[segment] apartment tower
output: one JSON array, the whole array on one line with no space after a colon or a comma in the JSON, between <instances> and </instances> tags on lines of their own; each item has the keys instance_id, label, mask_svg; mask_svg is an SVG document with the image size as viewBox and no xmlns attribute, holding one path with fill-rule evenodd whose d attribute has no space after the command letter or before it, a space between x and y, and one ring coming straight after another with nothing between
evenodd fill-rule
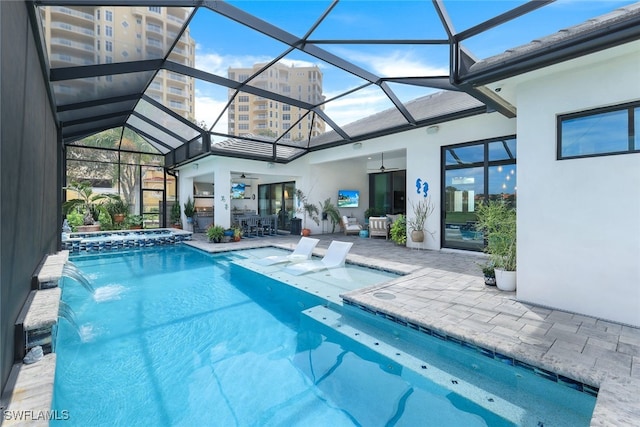
<instances>
[{"instance_id":1,"label":"apartment tower","mask_svg":"<svg viewBox=\"0 0 640 427\"><path fill-rule=\"evenodd\" d=\"M92 7L50 6L40 8L42 22L51 68L100 64L163 58L186 21L190 8L150 6L146 7L114 6ZM194 82L193 78L161 69L147 89L147 95L189 120L195 117ZM62 82L54 86L56 98L68 96L71 101L76 91L101 91L100 79L110 83L119 78L125 86L128 79L149 79L148 73L131 73L121 75L96 77L97 83L91 79L82 79L68 83ZM195 42L190 36L188 27L169 55L169 60L188 66L194 66L195 56Z\"/></svg>"},{"instance_id":2,"label":"apartment tower","mask_svg":"<svg viewBox=\"0 0 640 427\"><path fill-rule=\"evenodd\" d=\"M228 134L240 136L249 134L267 136L277 138L282 137L286 141L305 141L309 138L322 134L325 130L325 123L318 117L311 114L306 114L307 110L287 104L244 92L240 92L232 101L228 110ZM253 78L249 84L252 86L312 104L318 104L324 101L322 80L323 76L318 66L301 67L291 66L281 63L276 63ZM267 64L256 64L250 68L228 68L228 78L242 83L260 71ZM229 97L234 96L235 91L229 90Z\"/></svg>"}]
</instances>

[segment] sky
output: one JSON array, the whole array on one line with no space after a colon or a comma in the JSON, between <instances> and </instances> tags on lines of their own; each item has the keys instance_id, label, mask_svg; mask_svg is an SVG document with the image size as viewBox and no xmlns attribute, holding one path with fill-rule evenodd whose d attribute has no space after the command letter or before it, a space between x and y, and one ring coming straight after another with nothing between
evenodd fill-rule
<instances>
[{"instance_id":1,"label":"sky","mask_svg":"<svg viewBox=\"0 0 640 427\"><path fill-rule=\"evenodd\" d=\"M323 21L309 36L310 40L444 39L446 35L430 1L342 0L334 7ZM195 68L226 77L228 67L249 67L256 63L271 61L286 50L287 46L229 20L210 10L201 7L190 24L191 37L196 41ZM478 60L501 53L509 48L516 47L609 12L636 1L561 0L543 7L516 20L465 41L464 45ZM346 58L365 70L384 77L435 76L448 75L448 46L394 44L390 45L356 44L323 44L322 48L332 53ZM255 1L240 0L229 3L298 37L302 37L332 4L329 0ZM391 107L390 101L376 85L343 98L327 103L324 110L340 126ZM500 0L448 1L444 3L455 31L460 32L526 2ZM361 79L299 51L294 51L283 59L284 63L299 65L318 65L323 73L323 92L328 99L364 83ZM227 89L202 81L196 81L195 117L210 126L221 113L227 102ZM392 88L403 102L425 95L435 90L392 84ZM214 130L226 132L226 114L222 114L222 118Z\"/></svg>"}]
</instances>

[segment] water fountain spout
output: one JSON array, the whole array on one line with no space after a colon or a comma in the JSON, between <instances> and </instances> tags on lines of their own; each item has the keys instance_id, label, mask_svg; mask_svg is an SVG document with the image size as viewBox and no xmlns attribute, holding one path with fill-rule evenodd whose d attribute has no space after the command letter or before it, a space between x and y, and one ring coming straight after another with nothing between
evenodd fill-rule
<instances>
[{"instance_id":1,"label":"water fountain spout","mask_svg":"<svg viewBox=\"0 0 640 427\"><path fill-rule=\"evenodd\" d=\"M58 318L66 320L72 327L76 332L79 338L83 339L82 333L75 314L69 305L64 302L65 301L60 301L59 304Z\"/></svg>"},{"instance_id":2,"label":"water fountain spout","mask_svg":"<svg viewBox=\"0 0 640 427\"><path fill-rule=\"evenodd\" d=\"M70 261L67 261L63 267L62 272L62 276L70 278L81 284L85 289L93 295L95 293L95 289L88 279L77 266Z\"/></svg>"}]
</instances>

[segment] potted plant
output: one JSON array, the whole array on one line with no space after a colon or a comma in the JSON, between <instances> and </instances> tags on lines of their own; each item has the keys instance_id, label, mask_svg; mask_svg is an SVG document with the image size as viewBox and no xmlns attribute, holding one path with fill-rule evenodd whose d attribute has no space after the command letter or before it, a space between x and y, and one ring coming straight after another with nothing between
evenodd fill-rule
<instances>
[{"instance_id":1,"label":"potted plant","mask_svg":"<svg viewBox=\"0 0 640 427\"><path fill-rule=\"evenodd\" d=\"M181 219L181 215L179 203L177 200L172 204L171 213L171 223L174 228L182 229Z\"/></svg>"},{"instance_id":2,"label":"potted plant","mask_svg":"<svg viewBox=\"0 0 640 427\"><path fill-rule=\"evenodd\" d=\"M331 202L331 198L329 196L324 202L319 205L320 210L322 213L322 219L324 220L329 219L332 224L332 233L334 233L336 225L340 223L340 213L337 207Z\"/></svg>"},{"instance_id":3,"label":"potted plant","mask_svg":"<svg viewBox=\"0 0 640 427\"><path fill-rule=\"evenodd\" d=\"M306 226L306 220L308 215L318 226L319 224L319 211L318 207L314 204L309 202L307 197L302 190L296 189L295 194L298 200L298 212L303 214L303 221L302 236L309 236L311 232Z\"/></svg>"},{"instance_id":4,"label":"potted plant","mask_svg":"<svg viewBox=\"0 0 640 427\"><path fill-rule=\"evenodd\" d=\"M194 215L195 215L195 206L193 201L189 195L187 201L187 202L184 203L184 213L187 218L187 223L192 223Z\"/></svg>"},{"instance_id":5,"label":"potted plant","mask_svg":"<svg viewBox=\"0 0 640 427\"><path fill-rule=\"evenodd\" d=\"M372 217L380 217L385 215L385 213L384 209L375 207L369 207L364 211L365 224L369 224L369 218Z\"/></svg>"},{"instance_id":6,"label":"potted plant","mask_svg":"<svg viewBox=\"0 0 640 427\"><path fill-rule=\"evenodd\" d=\"M106 210L111 217L114 224L122 224L124 221L126 216L129 212L129 206L122 198L119 194L111 194L107 195L108 200L105 204Z\"/></svg>"},{"instance_id":7,"label":"potted plant","mask_svg":"<svg viewBox=\"0 0 640 427\"><path fill-rule=\"evenodd\" d=\"M225 230L222 226L216 225L212 225L207 228L207 235L209 239L210 242L219 243L221 242L223 237L224 237Z\"/></svg>"},{"instance_id":8,"label":"potted plant","mask_svg":"<svg viewBox=\"0 0 640 427\"><path fill-rule=\"evenodd\" d=\"M491 202L479 206L477 210L477 219L476 230L483 232L486 243L485 251L490 255L490 258L495 268L496 284L499 289L507 291L514 291L516 287L516 210L508 204L502 201L490 201Z\"/></svg>"},{"instance_id":9,"label":"potted plant","mask_svg":"<svg viewBox=\"0 0 640 427\"><path fill-rule=\"evenodd\" d=\"M83 218L83 225L78 227L78 231L100 231L100 224L97 223L100 213L103 212L109 215L103 204L98 202L108 197L104 194L94 194L90 183L73 181L70 185L63 189L73 191L77 194L77 198L68 200L63 203L63 212L65 216L75 210L81 211Z\"/></svg>"},{"instance_id":10,"label":"potted plant","mask_svg":"<svg viewBox=\"0 0 640 427\"><path fill-rule=\"evenodd\" d=\"M407 226L406 217L403 215L401 213L393 223L391 227L390 232L391 240L395 242L396 244L401 245L405 245L407 240Z\"/></svg>"},{"instance_id":11,"label":"potted plant","mask_svg":"<svg viewBox=\"0 0 640 427\"><path fill-rule=\"evenodd\" d=\"M431 201L430 195L428 198L425 198L416 203L411 202L413 213L413 217L407 221L407 225L411 233L411 239L415 242L424 242L424 234L426 230L432 237L434 232L425 229L425 224L427 219L435 209L435 205Z\"/></svg>"},{"instance_id":12,"label":"potted plant","mask_svg":"<svg viewBox=\"0 0 640 427\"><path fill-rule=\"evenodd\" d=\"M483 273L484 281L485 285L492 286L496 286L495 267L492 262L487 262L487 263L480 265Z\"/></svg>"},{"instance_id":13,"label":"potted plant","mask_svg":"<svg viewBox=\"0 0 640 427\"><path fill-rule=\"evenodd\" d=\"M224 230L224 233L222 241L225 243L231 242L232 241L234 236L234 232L233 228L229 228Z\"/></svg>"},{"instance_id":14,"label":"potted plant","mask_svg":"<svg viewBox=\"0 0 640 427\"><path fill-rule=\"evenodd\" d=\"M129 229L142 229L143 223L143 217L139 215L128 215L126 219L126 224Z\"/></svg>"},{"instance_id":15,"label":"potted plant","mask_svg":"<svg viewBox=\"0 0 640 427\"><path fill-rule=\"evenodd\" d=\"M233 233L233 241L236 242L240 241L242 237L242 232L241 228L236 226L236 227L233 228L234 235Z\"/></svg>"}]
</instances>

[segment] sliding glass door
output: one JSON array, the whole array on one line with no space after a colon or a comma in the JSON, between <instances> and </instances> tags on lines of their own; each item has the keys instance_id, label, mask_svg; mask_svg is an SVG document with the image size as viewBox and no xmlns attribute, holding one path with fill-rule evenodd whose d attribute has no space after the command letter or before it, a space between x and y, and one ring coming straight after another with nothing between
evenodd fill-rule
<instances>
[{"instance_id":1,"label":"sliding glass door","mask_svg":"<svg viewBox=\"0 0 640 427\"><path fill-rule=\"evenodd\" d=\"M393 214L404 213L406 209L406 171L402 170L389 172L369 174L369 187L370 193L369 204L369 208L375 208L375 215Z\"/></svg>"},{"instance_id":2,"label":"sliding glass door","mask_svg":"<svg viewBox=\"0 0 640 427\"><path fill-rule=\"evenodd\" d=\"M294 181L287 182L258 185L258 214L262 216L274 215L278 215L278 229L283 230L290 231L291 224L291 220L295 215L294 201L295 185Z\"/></svg>"}]
</instances>

